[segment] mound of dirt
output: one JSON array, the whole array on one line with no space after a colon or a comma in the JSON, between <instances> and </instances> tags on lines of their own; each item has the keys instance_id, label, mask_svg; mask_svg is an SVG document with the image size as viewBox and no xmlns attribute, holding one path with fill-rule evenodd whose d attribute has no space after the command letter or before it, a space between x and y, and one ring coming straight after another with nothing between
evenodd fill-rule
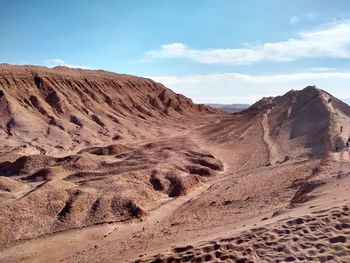
<instances>
[{"instance_id":1,"label":"mound of dirt","mask_svg":"<svg viewBox=\"0 0 350 263\"><path fill-rule=\"evenodd\" d=\"M4 191L11 192L16 190L22 187L23 185L22 183L18 181L11 178L6 177L4 176L0 176L0 191Z\"/></svg>"},{"instance_id":2,"label":"mound of dirt","mask_svg":"<svg viewBox=\"0 0 350 263\"><path fill-rule=\"evenodd\" d=\"M91 154L100 155L117 155L131 150L131 148L121 144L112 144L114 145L110 145L103 147L91 147L80 150L78 153L82 153L86 152Z\"/></svg>"}]
</instances>

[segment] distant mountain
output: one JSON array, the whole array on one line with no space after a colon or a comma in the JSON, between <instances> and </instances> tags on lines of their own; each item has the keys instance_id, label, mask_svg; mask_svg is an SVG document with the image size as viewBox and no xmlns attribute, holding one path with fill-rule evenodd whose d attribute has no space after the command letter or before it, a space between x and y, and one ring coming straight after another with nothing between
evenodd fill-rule
<instances>
[{"instance_id":1,"label":"distant mountain","mask_svg":"<svg viewBox=\"0 0 350 263\"><path fill-rule=\"evenodd\" d=\"M252 105L246 104L204 104L206 105L214 108L221 109L225 111L230 113L239 112L246 109L250 107ZM340 100L350 105L350 98L343 98Z\"/></svg>"},{"instance_id":2,"label":"distant mountain","mask_svg":"<svg viewBox=\"0 0 350 263\"><path fill-rule=\"evenodd\" d=\"M248 104L205 104L211 107L221 109L225 111L230 113L239 112L246 109L250 107L250 105Z\"/></svg>"}]
</instances>

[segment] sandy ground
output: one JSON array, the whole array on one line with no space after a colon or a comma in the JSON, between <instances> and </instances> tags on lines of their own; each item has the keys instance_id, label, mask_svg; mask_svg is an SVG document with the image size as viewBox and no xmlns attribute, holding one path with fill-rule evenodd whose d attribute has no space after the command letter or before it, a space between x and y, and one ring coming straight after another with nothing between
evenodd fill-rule
<instances>
[{"instance_id":1,"label":"sandy ground","mask_svg":"<svg viewBox=\"0 0 350 263\"><path fill-rule=\"evenodd\" d=\"M350 176L350 164L347 160L326 162L321 165L321 172L314 177L313 181L321 180L326 183L313 190L306 202L292 204L291 199L295 192L289 182L308 177L315 167L320 167L320 161L298 161L264 167L237 169L237 160L226 154L230 149L217 148L200 139L202 127L185 134L197 141L199 145L207 144L208 150L224 162L225 170L193 190L188 195L167 201L143 219L121 224L115 223L70 231L22 242L1 252L1 262L103 262L152 261L159 258L165 262L178 261L196 261L269 262L275 260L285 261L324 262L331 259L335 262L347 262L350 256L348 252L349 244L350 202L349 198ZM269 162L269 155L267 150L265 154L254 158L254 162ZM247 167L246 163L253 160L241 161L241 167ZM266 144L261 135L261 148Z\"/></svg>"},{"instance_id":2,"label":"sandy ground","mask_svg":"<svg viewBox=\"0 0 350 263\"><path fill-rule=\"evenodd\" d=\"M6 114L6 118L1 119L3 144L0 155L0 209L1 237L0 262L241 262L350 262L350 159L344 143L350 135L350 109L332 96L311 86L299 92L292 91L280 97L263 99L244 112L229 115L200 106L150 80L105 72L85 71L65 69L21 68L14 73L12 67L0 66L1 78L0 83L5 91L0 98L0 105ZM72 103L69 98L84 90L88 82L94 92ZM10 79L9 74L21 79L21 92L16 91L17 82ZM117 103L104 97L109 92L115 96L114 100L124 98ZM29 125L24 116L31 116L34 125ZM36 97L26 102L32 92Z\"/></svg>"}]
</instances>

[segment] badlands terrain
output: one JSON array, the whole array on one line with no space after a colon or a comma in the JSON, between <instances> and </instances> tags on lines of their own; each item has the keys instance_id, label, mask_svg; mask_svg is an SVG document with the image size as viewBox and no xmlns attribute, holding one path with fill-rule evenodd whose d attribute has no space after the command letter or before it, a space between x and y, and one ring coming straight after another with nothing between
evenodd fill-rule
<instances>
[{"instance_id":1,"label":"badlands terrain","mask_svg":"<svg viewBox=\"0 0 350 263\"><path fill-rule=\"evenodd\" d=\"M350 107L326 92L312 86L277 97L264 98L245 110L231 114L207 106L194 104L191 100L149 79L100 71L73 69L62 67L49 68L0 64L0 262L299 262L350 262L350 157L346 145L350 137Z\"/></svg>"}]
</instances>

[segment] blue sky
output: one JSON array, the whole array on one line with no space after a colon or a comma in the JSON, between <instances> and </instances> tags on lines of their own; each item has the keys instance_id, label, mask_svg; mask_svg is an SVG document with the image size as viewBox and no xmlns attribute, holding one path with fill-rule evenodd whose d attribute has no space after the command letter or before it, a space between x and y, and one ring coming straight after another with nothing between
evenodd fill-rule
<instances>
[{"instance_id":1,"label":"blue sky","mask_svg":"<svg viewBox=\"0 0 350 263\"><path fill-rule=\"evenodd\" d=\"M32 64L48 66L62 65L95 69L103 69L116 72L151 77L176 91L192 98L195 102L222 103L251 103L263 96L282 94L290 89L300 89L308 85L316 85L342 98L350 97L350 1L300 0L294 1L278 0L252 1L197 0L159 1L66 0L57 1L19 0L0 0L0 62L16 64Z\"/></svg>"}]
</instances>

